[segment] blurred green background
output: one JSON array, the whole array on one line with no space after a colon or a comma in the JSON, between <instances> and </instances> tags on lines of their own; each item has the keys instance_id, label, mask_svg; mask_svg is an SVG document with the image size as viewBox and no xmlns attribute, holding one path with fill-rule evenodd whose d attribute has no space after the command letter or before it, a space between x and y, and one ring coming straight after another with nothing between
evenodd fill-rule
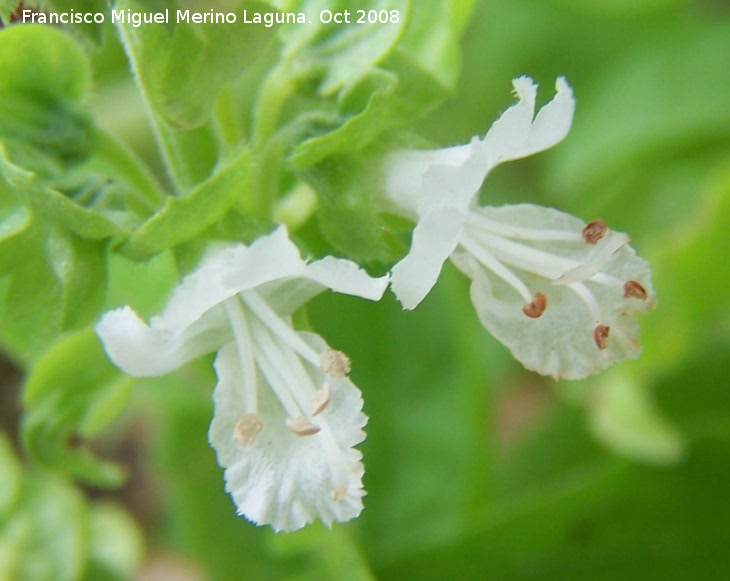
<instances>
[{"instance_id":1,"label":"blurred green background","mask_svg":"<svg viewBox=\"0 0 730 581\"><path fill-rule=\"evenodd\" d=\"M318 524L291 535L276 535L236 517L206 437L211 411L212 369L137 383L130 409L102 441L103 453L128 464L131 476L120 492L85 491L94 498L109 498L127 507L139 530L109 535L108 543L129 542L129 552L140 564L139 579L730 579L730 349L730 66L730 4L717 0L484 0L478 3L463 38L462 66L455 96L413 127L441 147L482 135L512 100L510 79L526 73L541 84L540 101L552 98L555 76L564 75L575 90L577 108L572 131L564 142L549 152L498 168L485 182L480 201L492 205L529 201L554 207L588 220L602 218L615 230L628 232L638 253L652 264L659 306L641 319L643 356L583 382L557 383L526 371L479 325L468 298L468 281L449 266L434 291L416 312L403 312L389 293L379 305L332 295L317 298L308 311L313 327L353 360L352 378L364 392L368 437L364 444L366 509L358 520L327 530ZM154 145L119 48L110 43L96 58L94 109L100 122L154 161ZM49 529L36 550L56 554L73 553L74 531L65 526L65 515L51 512ZM19 381L7 370L2 417L5 433L14 433ZM59 493L73 499L80 493L59 481ZM132 526L120 516L114 526Z\"/></svg>"}]
</instances>

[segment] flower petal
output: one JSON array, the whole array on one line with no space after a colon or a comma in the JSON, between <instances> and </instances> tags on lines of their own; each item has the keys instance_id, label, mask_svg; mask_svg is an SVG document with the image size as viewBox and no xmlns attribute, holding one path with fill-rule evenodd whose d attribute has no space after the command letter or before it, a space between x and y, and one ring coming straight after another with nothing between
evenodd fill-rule
<instances>
[{"instance_id":1,"label":"flower petal","mask_svg":"<svg viewBox=\"0 0 730 581\"><path fill-rule=\"evenodd\" d=\"M235 264L235 268L227 268L222 277L226 287L236 289L233 294L258 286L261 294L275 311L282 315L289 314L300 307L313 297L327 289L372 300L379 300L387 287L389 277L373 278L351 260L329 257L309 263L302 258L297 247L289 238L285 227L281 226L272 234L258 240L249 247L237 247L235 256L230 257Z\"/></svg>"},{"instance_id":2,"label":"flower petal","mask_svg":"<svg viewBox=\"0 0 730 581\"><path fill-rule=\"evenodd\" d=\"M306 266L303 276L335 292L356 296L376 301L381 298L389 282L389 277L372 278L365 271L352 261L328 256L320 260L311 263Z\"/></svg>"},{"instance_id":3,"label":"flower petal","mask_svg":"<svg viewBox=\"0 0 730 581\"><path fill-rule=\"evenodd\" d=\"M488 149L492 167L500 163L525 157L552 147L564 139L571 127L575 104L571 89L563 77L556 80L556 95L551 102L544 106L533 120L537 87L529 77L519 77L512 82L520 102L511 107L494 123L485 137L484 142Z\"/></svg>"},{"instance_id":4,"label":"flower petal","mask_svg":"<svg viewBox=\"0 0 730 581\"><path fill-rule=\"evenodd\" d=\"M185 278L177 288L158 321L157 326L179 331L190 325L198 319L208 310L241 291L257 287L270 281L300 275L305 265L297 248L289 239L286 228L282 226L271 233L256 240L250 246L238 245L227 247L204 259L200 267Z\"/></svg>"},{"instance_id":5,"label":"flower petal","mask_svg":"<svg viewBox=\"0 0 730 581\"><path fill-rule=\"evenodd\" d=\"M433 211L422 216L414 230L410 251L393 269L391 275L391 288L405 309L413 309L422 301L437 281L444 261L449 257L456 247L466 218L465 214L455 209L447 208L440 211Z\"/></svg>"},{"instance_id":6,"label":"flower petal","mask_svg":"<svg viewBox=\"0 0 730 581\"><path fill-rule=\"evenodd\" d=\"M451 258L458 268L472 279L471 298L482 324L498 339L508 347L516 359L529 369L555 378L579 379L605 368L613 362L638 356L640 349L635 314L654 306L654 292L651 284L649 267L626 242L624 234L612 232L597 245L563 240L534 241L529 239L521 242L526 248L533 248L589 266L579 282L593 297L600 311L600 320L596 321L590 309L577 293L567 285L512 267L513 272L528 285L531 293L541 293L546 297L547 306L538 318L530 318L523 313L524 299L514 288L480 264L475 257L459 249ZM580 233L583 221L553 209L524 204L499 208L481 208L478 213L495 221L517 227L532 228L536 227ZM625 298L624 281L637 281L646 292L646 299ZM599 348L593 334L597 324L607 326L610 332L604 349Z\"/></svg>"},{"instance_id":7,"label":"flower petal","mask_svg":"<svg viewBox=\"0 0 730 581\"><path fill-rule=\"evenodd\" d=\"M430 204L436 202L442 205L461 206L465 208L478 190L489 168L485 165L482 144L478 138L474 138L471 143L443 149L419 151L415 150L396 151L386 159L386 177L385 190L389 197L396 203L398 211L413 219L420 213L426 212ZM464 177L464 167L471 170L469 178Z\"/></svg>"},{"instance_id":8,"label":"flower petal","mask_svg":"<svg viewBox=\"0 0 730 581\"><path fill-rule=\"evenodd\" d=\"M175 369L192 359L216 349L225 341L226 335L218 329L221 327L214 322L215 314L198 321L196 325L182 333L162 327L148 326L129 306L107 312L96 326L95 331L102 341L110 359L127 374L137 377L148 377L162 375Z\"/></svg>"},{"instance_id":9,"label":"flower petal","mask_svg":"<svg viewBox=\"0 0 730 581\"><path fill-rule=\"evenodd\" d=\"M239 419L248 412L243 406L240 366L234 344L227 344L219 352L215 365L219 381L214 392L215 413L209 432L209 440L216 451L219 464L225 469L226 489L232 496L240 514L257 524L269 524L277 531L294 531L319 518L328 526L334 521L343 522L358 516L362 509L362 473L361 454L352 447L364 440L363 428L367 420L362 411L362 401L360 391L347 379L329 379L331 394L329 404L317 417L321 430L314 435L298 436L285 428L286 415L272 392L259 376L258 414L264 427L251 443L241 444L234 438L234 430ZM327 348L323 340L301 332L302 337L318 349ZM325 380L321 372L314 371L317 382Z\"/></svg>"}]
</instances>

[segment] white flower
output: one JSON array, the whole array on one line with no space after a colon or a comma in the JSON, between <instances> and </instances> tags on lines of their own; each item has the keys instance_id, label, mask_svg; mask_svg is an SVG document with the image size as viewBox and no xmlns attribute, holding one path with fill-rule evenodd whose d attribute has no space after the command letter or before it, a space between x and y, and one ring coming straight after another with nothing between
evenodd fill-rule
<instances>
[{"instance_id":1,"label":"white flower","mask_svg":"<svg viewBox=\"0 0 730 581\"><path fill-rule=\"evenodd\" d=\"M387 159L386 193L398 212L416 221L410 252L392 270L392 289L406 310L415 308L434 286L444 262L449 256L459 269L472 279L471 297L481 321L528 368L556 378L579 379L606 367L613 361L639 355L638 337L638 330L633 315L655 304L648 265L628 246L628 236L608 230L600 219L586 224L568 214L534 205L525 204L495 208L478 206L476 197L486 176L498 164L528 156L555 145L567 135L575 108L572 92L564 79L557 79L555 98L534 115L537 86L526 76L512 81L519 100L494 123L483 139L475 137L466 145L431 151L398 151Z\"/></svg>"},{"instance_id":2,"label":"white flower","mask_svg":"<svg viewBox=\"0 0 730 581\"><path fill-rule=\"evenodd\" d=\"M373 279L350 261L329 257L309 264L303 260L283 227L247 246L241 245L226 248L207 258L175 291L164 311L147 325L128 306L104 314L96 329L112 362L132 376L154 376L164 374L205 353L219 351L214 364L219 379L214 394L215 410L208 437L224 470L226 486L242 515L257 524L269 524L276 530L296 530L318 518L328 525L359 516L363 497L361 455L354 447L365 439L361 391L346 377L350 363L344 354L330 349L318 335L294 330L288 315L325 288L378 301L387 285L387 278Z\"/></svg>"}]
</instances>

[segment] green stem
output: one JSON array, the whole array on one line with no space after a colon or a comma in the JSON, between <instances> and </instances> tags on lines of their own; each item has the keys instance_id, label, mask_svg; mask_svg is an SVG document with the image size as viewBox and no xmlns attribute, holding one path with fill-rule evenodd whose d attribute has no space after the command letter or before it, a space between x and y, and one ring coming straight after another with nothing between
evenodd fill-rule
<instances>
[{"instance_id":1,"label":"green stem","mask_svg":"<svg viewBox=\"0 0 730 581\"><path fill-rule=\"evenodd\" d=\"M295 89L295 83L290 73L290 65L286 60L279 63L266 78L256 101L253 128L253 143L259 146L265 143L274 132L279 122L280 114L284 104Z\"/></svg>"}]
</instances>

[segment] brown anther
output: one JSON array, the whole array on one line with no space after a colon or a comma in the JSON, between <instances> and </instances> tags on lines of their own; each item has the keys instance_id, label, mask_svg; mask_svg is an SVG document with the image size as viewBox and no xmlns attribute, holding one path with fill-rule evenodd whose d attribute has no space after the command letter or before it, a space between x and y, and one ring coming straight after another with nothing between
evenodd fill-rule
<instances>
[{"instance_id":1,"label":"brown anther","mask_svg":"<svg viewBox=\"0 0 730 581\"><path fill-rule=\"evenodd\" d=\"M522 307L522 310L525 315L531 318L536 319L540 317L544 312L547 306L547 299L545 295L537 291L534 296L532 302Z\"/></svg>"},{"instance_id":2,"label":"brown anther","mask_svg":"<svg viewBox=\"0 0 730 581\"><path fill-rule=\"evenodd\" d=\"M311 416L315 416L319 414L329 405L331 397L331 389L329 383L325 382L322 388L318 390L311 398L312 403Z\"/></svg>"},{"instance_id":3,"label":"brown anther","mask_svg":"<svg viewBox=\"0 0 730 581\"><path fill-rule=\"evenodd\" d=\"M595 342L599 349L603 350L607 347L606 343L609 336L610 327L604 325L598 324L594 329L593 336Z\"/></svg>"},{"instance_id":4,"label":"brown anther","mask_svg":"<svg viewBox=\"0 0 730 581\"><path fill-rule=\"evenodd\" d=\"M342 378L349 374L351 370L351 363L349 357L341 351L331 349L327 349L320 354L320 369L325 373L335 378Z\"/></svg>"},{"instance_id":5,"label":"brown anther","mask_svg":"<svg viewBox=\"0 0 730 581\"><path fill-rule=\"evenodd\" d=\"M587 243L595 245L606 235L608 229L604 221L599 218L588 223L582 230L582 236Z\"/></svg>"},{"instance_id":6,"label":"brown anther","mask_svg":"<svg viewBox=\"0 0 730 581\"><path fill-rule=\"evenodd\" d=\"M299 436L309 436L318 433L321 429L303 416L300 416L296 418L286 418L285 424L288 430Z\"/></svg>"},{"instance_id":7,"label":"brown anther","mask_svg":"<svg viewBox=\"0 0 730 581\"><path fill-rule=\"evenodd\" d=\"M633 280L629 280L623 284L624 293L623 296L625 298L635 298L645 300L649 297L645 289L641 284Z\"/></svg>"},{"instance_id":8,"label":"brown anther","mask_svg":"<svg viewBox=\"0 0 730 581\"><path fill-rule=\"evenodd\" d=\"M234 436L240 445L244 446L252 443L263 428L263 424L257 414L253 413L249 413L244 415L239 419L234 428Z\"/></svg>"}]
</instances>

